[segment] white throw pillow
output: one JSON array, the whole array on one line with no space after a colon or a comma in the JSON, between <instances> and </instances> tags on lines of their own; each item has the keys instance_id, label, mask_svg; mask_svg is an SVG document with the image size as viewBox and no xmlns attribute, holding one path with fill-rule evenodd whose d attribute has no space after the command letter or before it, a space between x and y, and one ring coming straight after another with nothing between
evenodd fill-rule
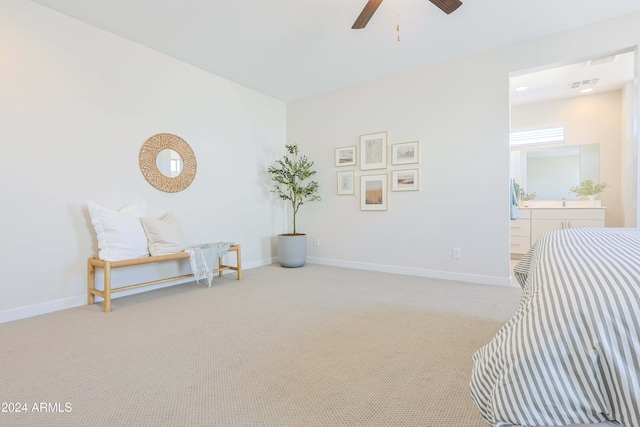
<instances>
[{"instance_id":1,"label":"white throw pillow","mask_svg":"<svg viewBox=\"0 0 640 427\"><path fill-rule=\"evenodd\" d=\"M142 201L124 207L118 211L103 207L93 202L87 202L90 217L97 236L99 252L99 259L107 261L118 261L149 256L146 236L139 217L146 216L146 202Z\"/></svg>"},{"instance_id":2,"label":"white throw pillow","mask_svg":"<svg viewBox=\"0 0 640 427\"><path fill-rule=\"evenodd\" d=\"M149 251L152 256L172 254L184 251L185 245L182 231L175 216L171 213L168 213L159 219L143 217L141 221L147 237Z\"/></svg>"}]
</instances>

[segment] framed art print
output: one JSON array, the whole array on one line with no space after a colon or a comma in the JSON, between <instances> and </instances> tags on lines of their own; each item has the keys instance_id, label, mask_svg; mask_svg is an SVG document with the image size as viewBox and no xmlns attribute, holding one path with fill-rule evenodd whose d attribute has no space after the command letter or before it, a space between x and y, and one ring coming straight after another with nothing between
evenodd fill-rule
<instances>
[{"instance_id":1,"label":"framed art print","mask_svg":"<svg viewBox=\"0 0 640 427\"><path fill-rule=\"evenodd\" d=\"M380 175L365 175L361 176L361 183L360 187L361 197L361 210L375 210L382 211L387 210L387 174L382 174Z\"/></svg>"},{"instance_id":2,"label":"framed art print","mask_svg":"<svg viewBox=\"0 0 640 427\"><path fill-rule=\"evenodd\" d=\"M355 171L344 171L342 172L337 172L337 195L351 195L355 194L355 187L354 183L355 177Z\"/></svg>"},{"instance_id":3,"label":"framed art print","mask_svg":"<svg viewBox=\"0 0 640 427\"><path fill-rule=\"evenodd\" d=\"M351 146L349 147L335 148L335 166L351 166L356 165L357 160L356 155L356 146Z\"/></svg>"},{"instance_id":4,"label":"framed art print","mask_svg":"<svg viewBox=\"0 0 640 427\"><path fill-rule=\"evenodd\" d=\"M387 132L380 132L378 133L363 135L360 138L360 170L383 169L387 167L387 142L388 136Z\"/></svg>"},{"instance_id":5,"label":"framed art print","mask_svg":"<svg viewBox=\"0 0 640 427\"><path fill-rule=\"evenodd\" d=\"M392 145L392 164L395 165L417 163L419 163L419 144L418 140L413 142L399 143Z\"/></svg>"},{"instance_id":6,"label":"framed art print","mask_svg":"<svg viewBox=\"0 0 640 427\"><path fill-rule=\"evenodd\" d=\"M419 191L419 169L410 169L408 170L397 170L392 172L392 191Z\"/></svg>"}]
</instances>

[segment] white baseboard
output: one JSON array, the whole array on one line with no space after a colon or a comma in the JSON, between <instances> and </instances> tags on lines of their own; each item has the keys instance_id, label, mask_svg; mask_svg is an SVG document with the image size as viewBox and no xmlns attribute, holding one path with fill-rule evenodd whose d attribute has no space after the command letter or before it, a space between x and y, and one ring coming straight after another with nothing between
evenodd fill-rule
<instances>
[{"instance_id":1,"label":"white baseboard","mask_svg":"<svg viewBox=\"0 0 640 427\"><path fill-rule=\"evenodd\" d=\"M345 261L321 258L308 257L306 262L317 264L340 267L382 272L386 273L399 274L430 278L488 285L505 286L512 286L511 278L506 278L491 276L476 275L441 271L384 265L368 263Z\"/></svg>"},{"instance_id":2,"label":"white baseboard","mask_svg":"<svg viewBox=\"0 0 640 427\"><path fill-rule=\"evenodd\" d=\"M0 312L0 323L12 321L57 311L80 306L87 304L87 294L84 295L76 296L48 302L21 307Z\"/></svg>"},{"instance_id":3,"label":"white baseboard","mask_svg":"<svg viewBox=\"0 0 640 427\"><path fill-rule=\"evenodd\" d=\"M87 294L85 294L57 300L6 310L0 312L0 323L3 323L72 308L81 306L87 304ZM112 295L112 299L114 299L152 290L177 285L194 281L193 277L173 282L169 282L126 291L118 293ZM243 271L253 268L271 264L278 258L269 258L260 260L243 263L242 268ZM222 273L226 274L234 274L236 271L229 270ZM102 301L98 296L97 301Z\"/></svg>"}]
</instances>

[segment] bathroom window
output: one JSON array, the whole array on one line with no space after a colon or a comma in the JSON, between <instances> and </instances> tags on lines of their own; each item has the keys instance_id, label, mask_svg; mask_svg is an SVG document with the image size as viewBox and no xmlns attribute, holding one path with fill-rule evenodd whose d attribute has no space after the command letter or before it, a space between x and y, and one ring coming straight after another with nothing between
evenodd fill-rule
<instances>
[{"instance_id":1,"label":"bathroom window","mask_svg":"<svg viewBox=\"0 0 640 427\"><path fill-rule=\"evenodd\" d=\"M521 146L539 144L561 143L565 141L565 126L556 127L532 130L527 131L513 132L510 135L510 146Z\"/></svg>"}]
</instances>

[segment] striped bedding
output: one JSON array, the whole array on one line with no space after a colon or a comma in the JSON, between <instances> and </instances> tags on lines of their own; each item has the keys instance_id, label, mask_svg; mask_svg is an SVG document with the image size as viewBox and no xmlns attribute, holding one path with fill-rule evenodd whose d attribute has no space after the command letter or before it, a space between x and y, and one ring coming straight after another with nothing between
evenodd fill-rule
<instances>
[{"instance_id":1,"label":"striped bedding","mask_svg":"<svg viewBox=\"0 0 640 427\"><path fill-rule=\"evenodd\" d=\"M519 426L562 426L581 423L588 424L614 420L627 427L640 427L640 288L640 228L585 228L554 231L542 236L516 266L514 272L523 290L518 310L489 343L474 354L470 388L472 397L487 423L496 427Z\"/></svg>"}]
</instances>

